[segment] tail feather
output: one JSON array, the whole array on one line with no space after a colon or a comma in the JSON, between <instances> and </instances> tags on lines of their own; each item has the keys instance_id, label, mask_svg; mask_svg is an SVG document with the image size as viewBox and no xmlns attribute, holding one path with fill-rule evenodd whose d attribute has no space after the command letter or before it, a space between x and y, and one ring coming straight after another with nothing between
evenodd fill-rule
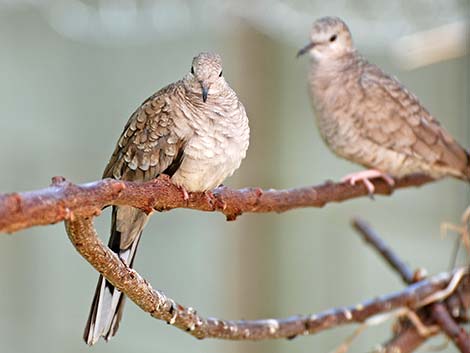
<instances>
[{"instance_id":1,"label":"tail feather","mask_svg":"<svg viewBox=\"0 0 470 353\"><path fill-rule=\"evenodd\" d=\"M125 296L110 283L100 275L87 322L84 332L83 338L88 345L94 345L102 336L108 341L117 332L124 308ZM145 226L148 216L139 210L128 207L113 207L112 216L111 236L108 245L125 263L132 267L134 259L143 228ZM129 239L129 231L133 232L131 242ZM127 222L123 226L120 222ZM122 247L124 243L127 247Z\"/></svg>"},{"instance_id":2,"label":"tail feather","mask_svg":"<svg viewBox=\"0 0 470 353\"><path fill-rule=\"evenodd\" d=\"M112 313L116 310L119 299L122 297L121 293L117 290L107 281L100 275L98 282L97 288L94 296L89 316L84 333L83 338L87 344L92 345L96 343L102 335L107 341L112 335L111 324L113 321L113 317Z\"/></svg>"}]
</instances>

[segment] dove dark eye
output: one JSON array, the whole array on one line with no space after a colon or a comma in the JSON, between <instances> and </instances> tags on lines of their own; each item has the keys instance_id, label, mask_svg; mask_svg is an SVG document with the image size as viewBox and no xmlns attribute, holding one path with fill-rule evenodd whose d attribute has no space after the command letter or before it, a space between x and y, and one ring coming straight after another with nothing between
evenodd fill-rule
<instances>
[{"instance_id":1,"label":"dove dark eye","mask_svg":"<svg viewBox=\"0 0 470 353\"><path fill-rule=\"evenodd\" d=\"M335 34L331 36L329 40L331 41L329 42L333 42L337 39L337 35Z\"/></svg>"},{"instance_id":2,"label":"dove dark eye","mask_svg":"<svg viewBox=\"0 0 470 353\"><path fill-rule=\"evenodd\" d=\"M219 76L220 77L222 77L223 71L220 71Z\"/></svg>"},{"instance_id":3,"label":"dove dark eye","mask_svg":"<svg viewBox=\"0 0 470 353\"><path fill-rule=\"evenodd\" d=\"M191 67L191 74L195 75L194 74L194 67Z\"/></svg>"}]
</instances>

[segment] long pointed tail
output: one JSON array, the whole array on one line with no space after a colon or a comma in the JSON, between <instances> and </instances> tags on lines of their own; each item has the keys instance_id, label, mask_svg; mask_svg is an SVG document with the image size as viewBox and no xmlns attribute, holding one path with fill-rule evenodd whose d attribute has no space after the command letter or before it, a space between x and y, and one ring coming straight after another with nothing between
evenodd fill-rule
<instances>
[{"instance_id":1,"label":"long pointed tail","mask_svg":"<svg viewBox=\"0 0 470 353\"><path fill-rule=\"evenodd\" d=\"M93 345L103 336L107 341L117 332L124 308L125 296L109 282L100 276L98 282L87 323L85 329L83 338L88 345ZM132 267L142 230L146 223L148 218L146 214L136 209L129 207L113 207L112 215L111 236L108 245L125 263Z\"/></svg>"}]
</instances>

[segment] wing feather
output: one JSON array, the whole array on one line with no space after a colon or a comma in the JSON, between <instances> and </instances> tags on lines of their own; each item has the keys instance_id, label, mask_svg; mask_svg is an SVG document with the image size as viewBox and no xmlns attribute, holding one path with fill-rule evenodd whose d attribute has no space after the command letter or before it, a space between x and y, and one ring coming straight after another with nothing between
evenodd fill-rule
<instances>
[{"instance_id":1,"label":"wing feather","mask_svg":"<svg viewBox=\"0 0 470 353\"><path fill-rule=\"evenodd\" d=\"M448 169L463 177L468 173L469 163L467 152L458 143L421 104L416 96L410 92L396 79L387 75L375 65L368 64L360 78L360 83L366 95L363 107L358 114L362 116L357 120L361 132L365 137L386 148L413 158L427 162L435 166ZM377 107L377 97L382 103Z\"/></svg>"}]
</instances>

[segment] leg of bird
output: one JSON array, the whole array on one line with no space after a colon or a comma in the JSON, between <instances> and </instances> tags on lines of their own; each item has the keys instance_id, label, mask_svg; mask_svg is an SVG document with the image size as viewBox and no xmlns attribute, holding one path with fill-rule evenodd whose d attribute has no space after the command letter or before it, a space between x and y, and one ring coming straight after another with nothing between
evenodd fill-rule
<instances>
[{"instance_id":1,"label":"leg of bird","mask_svg":"<svg viewBox=\"0 0 470 353\"><path fill-rule=\"evenodd\" d=\"M159 180L164 180L170 182L178 188L182 192L184 201L186 201L189 199L189 195L187 190L186 189L183 185L176 184L174 183L169 175L161 173L156 180L161 179Z\"/></svg>"},{"instance_id":2,"label":"leg of bird","mask_svg":"<svg viewBox=\"0 0 470 353\"><path fill-rule=\"evenodd\" d=\"M185 202L186 201L189 200L189 196L188 192L184 186L179 186L179 187L183 194L183 198Z\"/></svg>"},{"instance_id":3,"label":"leg of bird","mask_svg":"<svg viewBox=\"0 0 470 353\"><path fill-rule=\"evenodd\" d=\"M215 196L213 192L210 189L209 191L205 191L204 194L208 202L212 204L215 208L216 209L226 210L226 203L222 200ZM219 185L219 187L223 186L224 185Z\"/></svg>"},{"instance_id":4,"label":"leg of bird","mask_svg":"<svg viewBox=\"0 0 470 353\"><path fill-rule=\"evenodd\" d=\"M385 180L389 185L393 187L395 183L394 179L387 174L375 169L369 169L371 170L366 170L355 173L349 174L342 178L342 182L349 181L351 185L355 185L357 181L362 181L365 185L369 193L369 194L373 194L375 190L374 186L369 179L377 178L381 178Z\"/></svg>"}]
</instances>

